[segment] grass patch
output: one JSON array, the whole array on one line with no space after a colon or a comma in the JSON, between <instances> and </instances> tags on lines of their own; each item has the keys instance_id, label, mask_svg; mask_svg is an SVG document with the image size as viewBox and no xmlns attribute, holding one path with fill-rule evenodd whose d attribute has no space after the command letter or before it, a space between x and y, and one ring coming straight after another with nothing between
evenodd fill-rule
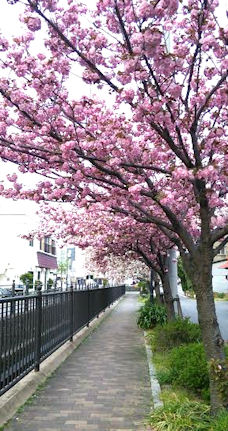
<instances>
[{"instance_id":1,"label":"grass patch","mask_svg":"<svg viewBox=\"0 0 228 431\"><path fill-rule=\"evenodd\" d=\"M187 322L179 323L168 325L162 327L153 329L147 333L147 341L151 344L153 352L153 361L156 371L157 378L162 388L162 398L164 405L163 407L153 410L148 417L148 424L153 431L228 431L228 412L224 409L215 417L210 415L208 380L208 368L203 347L199 340L197 327L191 325ZM170 338L173 338L174 344L180 346L172 348ZM226 354L228 357L228 343L225 347ZM159 340L159 332L164 330L164 334L160 334ZM197 341L193 343L188 342L192 340ZM167 347L165 342L167 336Z\"/></svg>"},{"instance_id":2,"label":"grass patch","mask_svg":"<svg viewBox=\"0 0 228 431\"><path fill-rule=\"evenodd\" d=\"M164 403L164 407L152 411L148 419L148 423L152 426L153 431L224 431L228 429L228 412L223 411L215 418L210 416L210 406L196 398L190 396L185 391L177 390L174 391L170 389L170 390L163 391L162 398Z\"/></svg>"},{"instance_id":3,"label":"grass patch","mask_svg":"<svg viewBox=\"0 0 228 431\"><path fill-rule=\"evenodd\" d=\"M161 386L163 385L170 384L172 381L170 367L170 363L169 356L167 353L165 356L163 352L156 352L154 353L153 354L153 362L155 366L156 370L156 376Z\"/></svg>"},{"instance_id":4,"label":"grass patch","mask_svg":"<svg viewBox=\"0 0 228 431\"><path fill-rule=\"evenodd\" d=\"M206 404L204 404L189 398L181 394L170 390L163 393L163 397L164 407L154 410L149 417L149 424L154 427L153 429L157 431L205 431L209 429L209 422L210 420L209 415L210 407Z\"/></svg>"},{"instance_id":5,"label":"grass patch","mask_svg":"<svg viewBox=\"0 0 228 431\"><path fill-rule=\"evenodd\" d=\"M220 413L218 417L213 420L212 421L212 425L210 429L210 431L224 431L228 430L228 412L224 411Z\"/></svg>"}]
</instances>

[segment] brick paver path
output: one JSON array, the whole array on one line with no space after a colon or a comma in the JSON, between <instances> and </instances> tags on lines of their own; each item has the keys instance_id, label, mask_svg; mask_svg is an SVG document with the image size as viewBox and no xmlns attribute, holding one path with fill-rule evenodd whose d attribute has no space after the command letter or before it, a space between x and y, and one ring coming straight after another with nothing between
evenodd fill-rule
<instances>
[{"instance_id":1,"label":"brick paver path","mask_svg":"<svg viewBox=\"0 0 228 431\"><path fill-rule=\"evenodd\" d=\"M71 355L59 368L47 382L45 386L32 401L31 405L25 406L24 411L16 416L6 428L7 431L116 431L144 430L143 422L149 411L151 400L151 395L145 349L142 331L136 327L136 310L139 305L135 294L128 294L101 324Z\"/></svg>"}]
</instances>

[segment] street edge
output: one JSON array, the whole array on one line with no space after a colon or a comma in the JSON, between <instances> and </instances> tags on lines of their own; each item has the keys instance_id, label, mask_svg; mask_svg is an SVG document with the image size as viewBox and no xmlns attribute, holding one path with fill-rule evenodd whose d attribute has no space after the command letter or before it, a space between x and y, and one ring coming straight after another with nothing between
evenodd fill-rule
<instances>
[{"instance_id":1,"label":"street edge","mask_svg":"<svg viewBox=\"0 0 228 431\"><path fill-rule=\"evenodd\" d=\"M146 352L147 356L147 360L149 371L150 382L154 409L158 408L163 407L163 402L161 399L161 388L156 376L156 372L155 368L153 364L153 354L150 346L147 342L146 338L147 334L145 330L144 333L144 337Z\"/></svg>"},{"instance_id":2,"label":"street edge","mask_svg":"<svg viewBox=\"0 0 228 431\"><path fill-rule=\"evenodd\" d=\"M39 385L43 384L46 380L71 354L99 325L113 310L123 298L125 296L122 296L109 307L101 313L99 317L92 320L89 327L85 327L73 336L73 342L67 341L45 360L41 364L39 372L31 371L14 386L1 396L0 401L0 426L4 426L16 413L19 408L24 405L29 398L35 393Z\"/></svg>"}]
</instances>

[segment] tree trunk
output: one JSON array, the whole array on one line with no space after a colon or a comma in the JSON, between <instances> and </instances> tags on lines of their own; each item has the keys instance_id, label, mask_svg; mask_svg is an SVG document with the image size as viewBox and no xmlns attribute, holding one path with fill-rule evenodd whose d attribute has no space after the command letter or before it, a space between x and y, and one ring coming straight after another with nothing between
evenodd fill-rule
<instances>
[{"instance_id":1,"label":"tree trunk","mask_svg":"<svg viewBox=\"0 0 228 431\"><path fill-rule=\"evenodd\" d=\"M167 315L168 321L174 320L175 318L175 313L173 299L171 290L168 277L168 273L163 273L161 276L162 283L164 295L164 300L166 307L167 311Z\"/></svg>"},{"instance_id":2,"label":"tree trunk","mask_svg":"<svg viewBox=\"0 0 228 431\"><path fill-rule=\"evenodd\" d=\"M186 260L184 263L185 269L191 279L196 296L199 324L201 329L203 342L210 369L212 370L211 365L212 361L218 361L218 365L224 366L225 353L224 352L224 341L221 334L217 319L212 284L212 251L208 248L207 250L200 246L194 258L190 257L188 259L188 263L186 266ZM211 371L210 374L210 386L211 408L213 413L215 413L224 405L219 388L219 382L215 377ZM228 400L228 389L227 391L226 397Z\"/></svg>"}]
</instances>

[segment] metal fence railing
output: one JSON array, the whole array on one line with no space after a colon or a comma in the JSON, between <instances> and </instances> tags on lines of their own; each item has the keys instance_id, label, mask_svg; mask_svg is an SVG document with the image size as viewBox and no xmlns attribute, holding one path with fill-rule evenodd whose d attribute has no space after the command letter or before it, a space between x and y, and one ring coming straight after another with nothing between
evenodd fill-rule
<instances>
[{"instance_id":1,"label":"metal fence railing","mask_svg":"<svg viewBox=\"0 0 228 431\"><path fill-rule=\"evenodd\" d=\"M125 286L121 286L80 290L74 290L72 285L70 290L62 292L48 293L43 293L39 287L36 294L27 296L18 296L0 299L0 396L33 369L39 371L40 363L65 342L73 339L73 335L86 325L89 326L90 321L98 315L120 297L125 294Z\"/></svg>"}]
</instances>

